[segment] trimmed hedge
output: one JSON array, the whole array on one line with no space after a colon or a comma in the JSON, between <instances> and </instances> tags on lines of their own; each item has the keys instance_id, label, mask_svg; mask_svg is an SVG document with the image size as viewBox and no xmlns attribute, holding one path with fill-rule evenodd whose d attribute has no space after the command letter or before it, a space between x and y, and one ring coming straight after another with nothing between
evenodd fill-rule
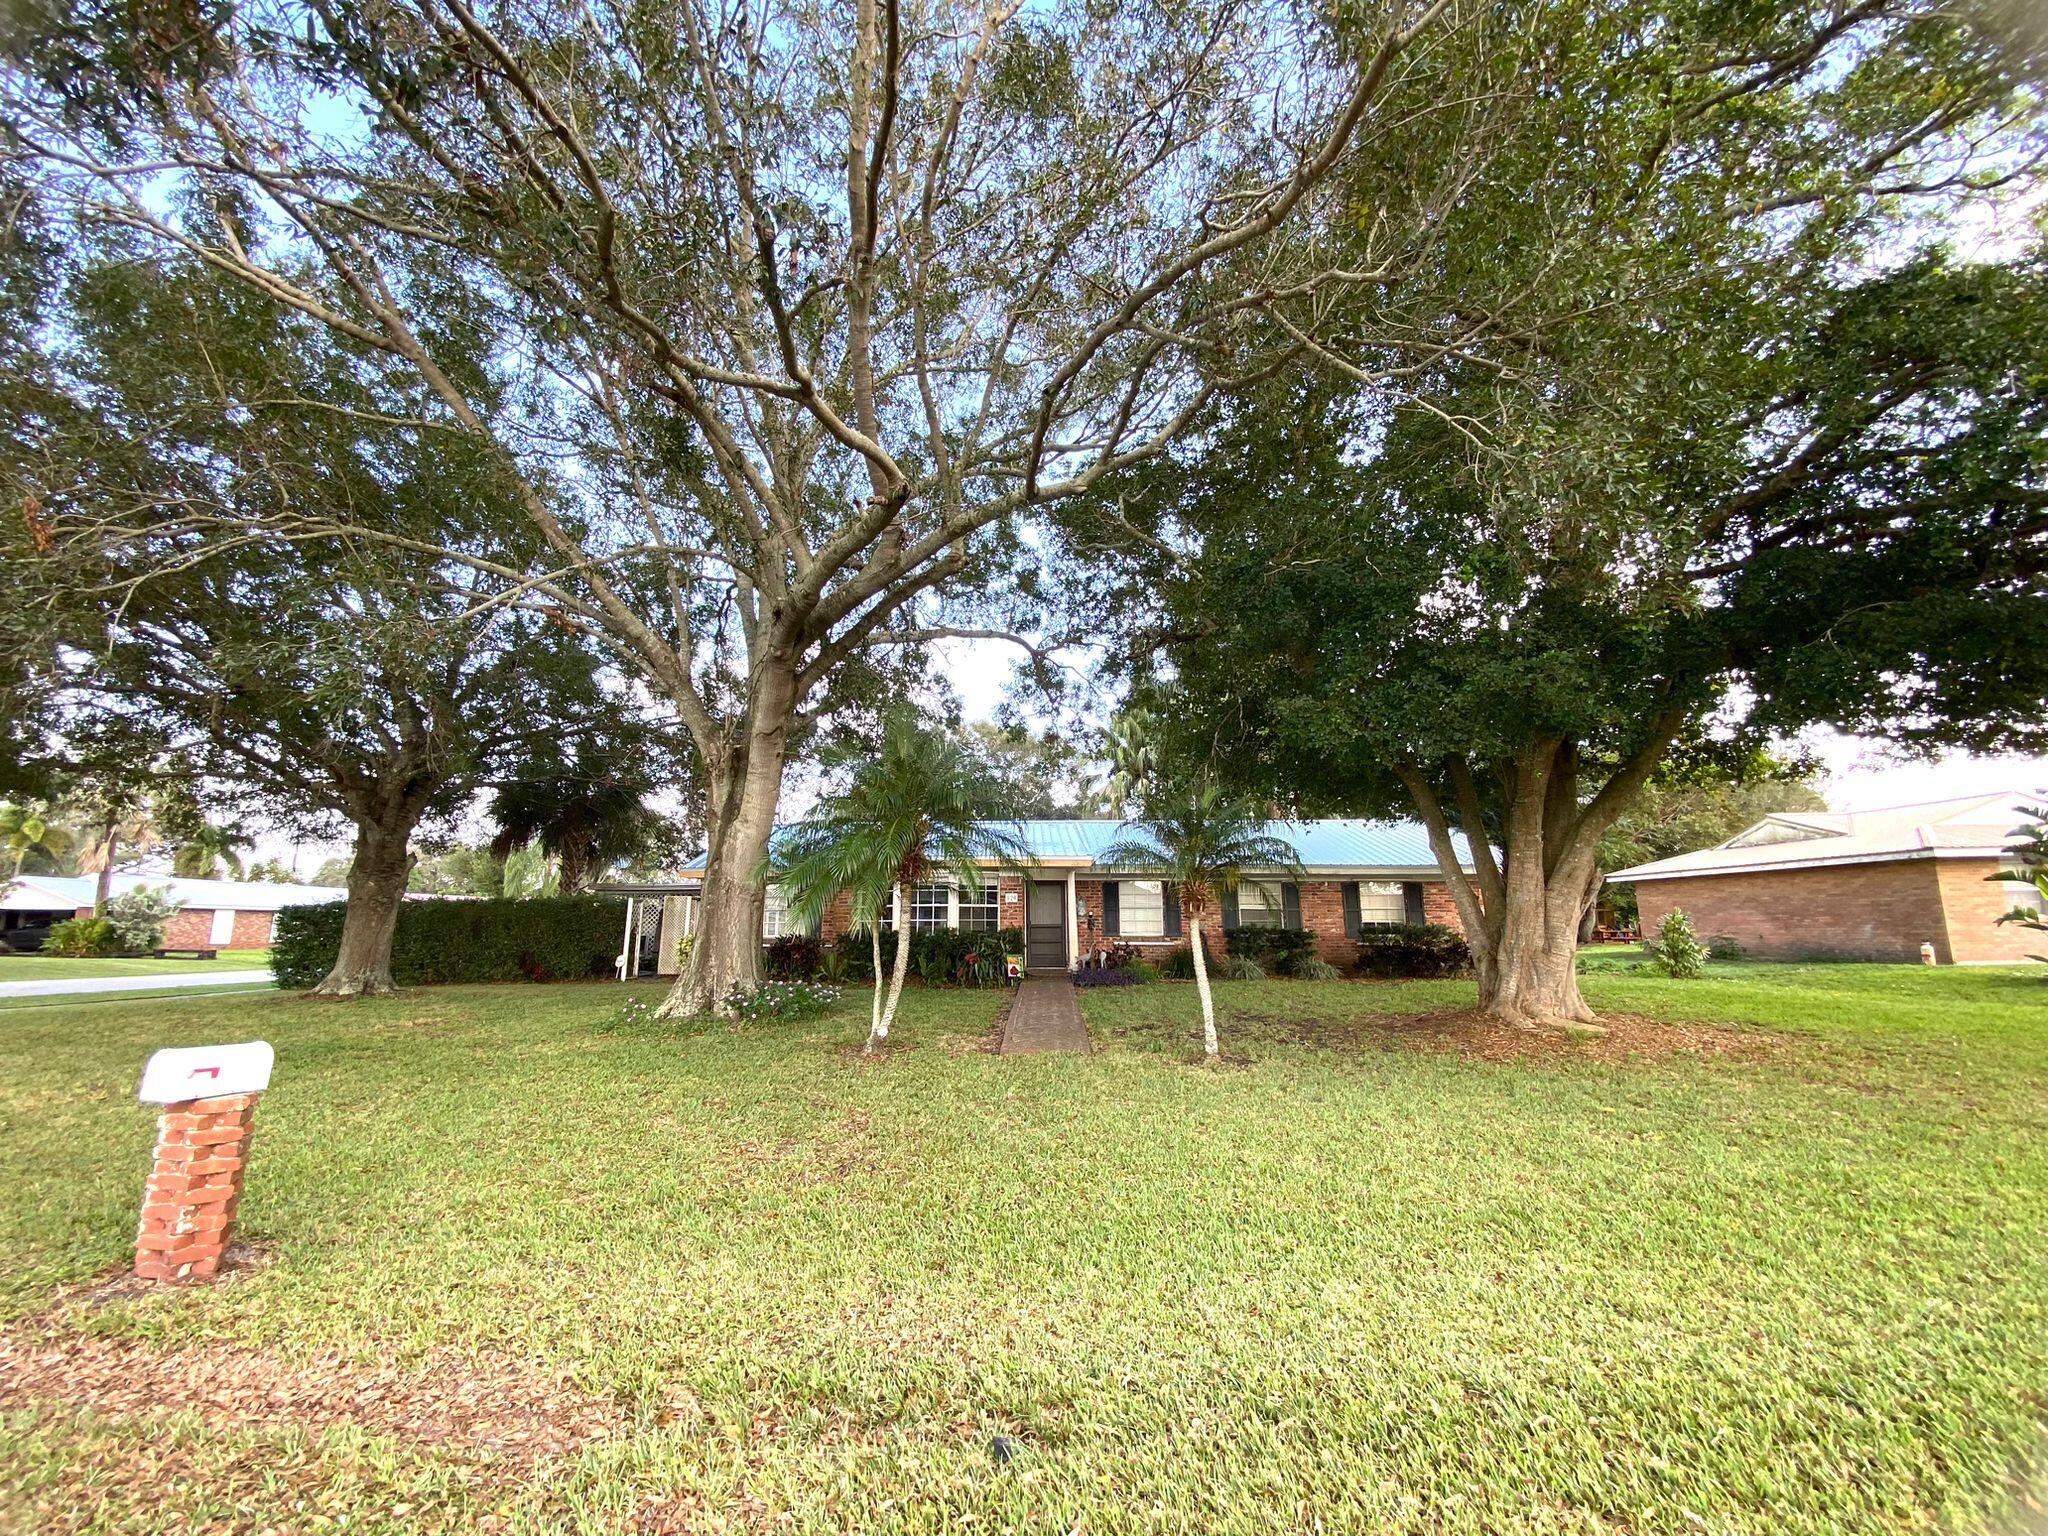
<instances>
[{"instance_id":1,"label":"trimmed hedge","mask_svg":"<svg viewBox=\"0 0 2048 1536\"><path fill-rule=\"evenodd\" d=\"M616 898L573 896L525 899L406 901L400 908L392 955L392 979L399 985L583 979L612 975L624 928L625 904ZM302 990L316 985L330 971L339 949L345 902L288 907L279 911L270 962L279 988Z\"/></svg>"},{"instance_id":2,"label":"trimmed hedge","mask_svg":"<svg viewBox=\"0 0 2048 1536\"><path fill-rule=\"evenodd\" d=\"M999 930L932 930L913 933L908 974L925 985L981 987L1004 985L1004 954L1024 952L1023 930L1007 928ZM837 983L869 982L873 979L872 941L868 932L843 934L820 962L822 978ZM882 963L886 974L894 965L897 935L891 930L881 934Z\"/></svg>"},{"instance_id":3,"label":"trimmed hedge","mask_svg":"<svg viewBox=\"0 0 2048 1536\"><path fill-rule=\"evenodd\" d=\"M1282 976L1292 976L1298 964L1316 956L1314 935L1302 928L1254 926L1237 928L1226 934L1226 958L1248 960L1267 973Z\"/></svg>"},{"instance_id":4,"label":"trimmed hedge","mask_svg":"<svg viewBox=\"0 0 2048 1536\"><path fill-rule=\"evenodd\" d=\"M1462 976L1472 967L1468 943L1461 934L1445 925L1394 925L1365 934L1359 939L1357 970L1360 976L1384 978L1419 979Z\"/></svg>"}]
</instances>

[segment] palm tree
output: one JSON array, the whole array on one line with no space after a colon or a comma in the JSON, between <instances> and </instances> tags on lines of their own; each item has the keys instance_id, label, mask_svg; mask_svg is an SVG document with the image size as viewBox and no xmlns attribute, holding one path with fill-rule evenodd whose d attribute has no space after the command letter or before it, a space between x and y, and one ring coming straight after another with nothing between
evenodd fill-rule
<instances>
[{"instance_id":1,"label":"palm tree","mask_svg":"<svg viewBox=\"0 0 2048 1536\"><path fill-rule=\"evenodd\" d=\"M1134 803L1142 804L1158 782L1160 767L1158 720L1147 706L1132 703L1118 712L1104 733L1104 757L1108 763L1099 787L1111 812L1119 816L1126 815Z\"/></svg>"},{"instance_id":2,"label":"palm tree","mask_svg":"<svg viewBox=\"0 0 2048 1536\"><path fill-rule=\"evenodd\" d=\"M774 873L788 911L810 927L840 892L851 892L853 928L869 932L874 954L875 988L866 1053L873 1053L888 1036L909 968L911 889L935 876L951 875L965 890L978 893L985 883L984 860L1017 867L1025 856L1022 841L1002 820L1005 814L1002 792L983 764L956 739L923 730L912 715L897 712L886 719L879 751L871 755L845 748L824 757L826 768L851 770L844 788L826 798L784 838L774 857ZM892 892L898 915L896 954L885 1001L880 932Z\"/></svg>"},{"instance_id":3,"label":"palm tree","mask_svg":"<svg viewBox=\"0 0 2048 1536\"><path fill-rule=\"evenodd\" d=\"M50 872L61 872L76 843L73 833L54 819L47 807L36 805L0 804L0 839L11 862L13 876L19 877L30 859L51 866Z\"/></svg>"},{"instance_id":4,"label":"palm tree","mask_svg":"<svg viewBox=\"0 0 2048 1536\"><path fill-rule=\"evenodd\" d=\"M224 867L229 878L239 880L244 872L241 851L254 848L254 840L236 828L219 826L202 820L197 827L175 842L172 858L172 874L189 878L213 878Z\"/></svg>"},{"instance_id":5,"label":"palm tree","mask_svg":"<svg viewBox=\"0 0 2048 1536\"><path fill-rule=\"evenodd\" d=\"M1205 776L1186 789L1156 789L1137 825L1137 835L1119 839L1098 855L1098 862L1107 866L1159 869L1177 890L1188 934L1203 1019L1204 1052L1210 1064L1219 1060L1219 1045L1202 932L1203 918L1224 895L1234 892L1247 870L1282 870L1297 879L1303 874L1292 846L1263 832L1264 823L1255 801L1226 794Z\"/></svg>"}]
</instances>

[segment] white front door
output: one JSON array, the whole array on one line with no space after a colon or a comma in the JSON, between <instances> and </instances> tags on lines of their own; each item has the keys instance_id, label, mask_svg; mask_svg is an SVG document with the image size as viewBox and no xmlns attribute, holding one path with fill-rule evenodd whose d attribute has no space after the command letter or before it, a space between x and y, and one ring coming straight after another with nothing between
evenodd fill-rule
<instances>
[{"instance_id":1,"label":"white front door","mask_svg":"<svg viewBox=\"0 0 2048 1536\"><path fill-rule=\"evenodd\" d=\"M236 909L216 908L213 913L209 942L210 946L217 948L226 947L232 940Z\"/></svg>"}]
</instances>

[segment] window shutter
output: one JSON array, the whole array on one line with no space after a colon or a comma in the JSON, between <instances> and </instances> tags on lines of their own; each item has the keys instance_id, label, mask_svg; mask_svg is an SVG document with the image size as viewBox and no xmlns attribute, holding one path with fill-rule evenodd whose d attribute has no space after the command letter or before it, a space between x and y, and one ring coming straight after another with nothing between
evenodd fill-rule
<instances>
[{"instance_id":1,"label":"window shutter","mask_svg":"<svg viewBox=\"0 0 2048 1536\"><path fill-rule=\"evenodd\" d=\"M1183 931L1181 911L1177 888L1169 882L1164 884L1163 897L1164 934L1169 937L1180 937Z\"/></svg>"},{"instance_id":2,"label":"window shutter","mask_svg":"<svg viewBox=\"0 0 2048 1536\"><path fill-rule=\"evenodd\" d=\"M1350 939L1358 939L1361 934L1361 904L1359 884L1355 881L1346 881L1341 884L1345 936Z\"/></svg>"},{"instance_id":3,"label":"window shutter","mask_svg":"<svg viewBox=\"0 0 2048 1536\"><path fill-rule=\"evenodd\" d=\"M1120 882L1108 881L1102 885L1102 906L1103 932L1106 937L1117 937L1120 933Z\"/></svg>"},{"instance_id":4,"label":"window shutter","mask_svg":"<svg viewBox=\"0 0 2048 1536\"><path fill-rule=\"evenodd\" d=\"M1227 890L1222 897L1221 921L1223 929L1226 933L1235 931L1239 925L1239 910L1235 890Z\"/></svg>"},{"instance_id":5,"label":"window shutter","mask_svg":"<svg viewBox=\"0 0 2048 1536\"><path fill-rule=\"evenodd\" d=\"M1423 894L1423 885L1419 882L1405 882L1403 888L1406 912L1406 920L1409 924L1420 926L1426 922Z\"/></svg>"},{"instance_id":6,"label":"window shutter","mask_svg":"<svg viewBox=\"0 0 2048 1536\"><path fill-rule=\"evenodd\" d=\"M1281 889L1282 895L1282 926L1291 930L1299 930L1302 926L1299 885L1292 882L1283 882Z\"/></svg>"}]
</instances>

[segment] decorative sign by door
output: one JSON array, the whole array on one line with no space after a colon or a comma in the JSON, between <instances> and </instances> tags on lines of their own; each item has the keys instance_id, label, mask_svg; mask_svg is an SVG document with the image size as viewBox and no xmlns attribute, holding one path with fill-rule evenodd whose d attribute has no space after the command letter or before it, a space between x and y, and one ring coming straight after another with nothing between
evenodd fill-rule
<instances>
[{"instance_id":1,"label":"decorative sign by door","mask_svg":"<svg viewBox=\"0 0 2048 1536\"><path fill-rule=\"evenodd\" d=\"M1006 979L1010 981L1020 981L1023 977L1025 968L1023 955L1014 953L1007 953L1004 958Z\"/></svg>"}]
</instances>

